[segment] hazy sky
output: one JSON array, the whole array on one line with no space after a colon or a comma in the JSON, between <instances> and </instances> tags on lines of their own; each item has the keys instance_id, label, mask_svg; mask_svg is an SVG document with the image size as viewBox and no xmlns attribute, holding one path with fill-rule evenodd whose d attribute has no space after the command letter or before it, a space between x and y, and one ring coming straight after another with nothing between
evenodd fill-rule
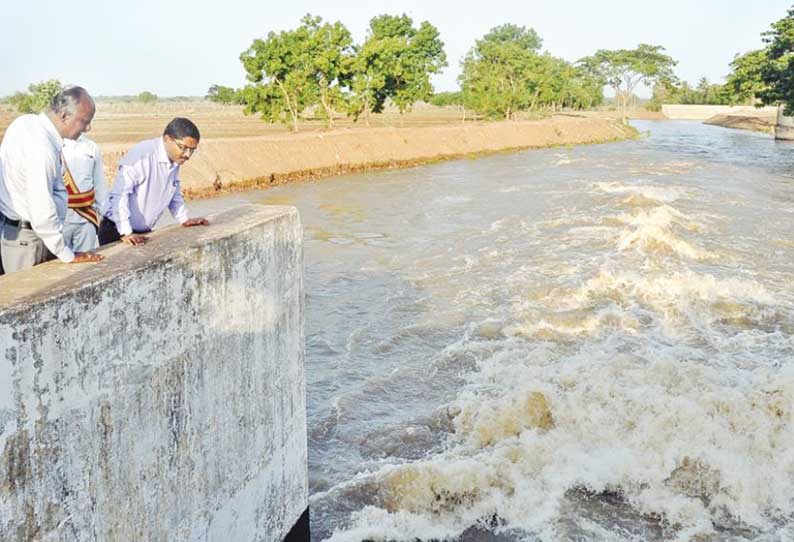
<instances>
[{"instance_id":1,"label":"hazy sky","mask_svg":"<svg viewBox=\"0 0 794 542\"><path fill-rule=\"evenodd\" d=\"M28 83L54 78L68 84L80 84L96 95L136 94L146 89L162 96L203 95L212 83L238 87L246 81L238 57L254 39L276 31L295 27L306 12L346 24L358 43L364 38L370 17L384 13L410 15L415 22L427 20L438 27L448 56L449 67L433 80L438 90L455 90L461 59L476 40L493 27L508 22L534 28L542 38L545 51L572 61L600 49L631 48L642 42L664 46L679 63L675 72L693 84L702 76L719 83L728 72L733 55L761 47L760 33L786 14L793 0L555 0L407 0L331 1L299 0L275 2L248 0L144 0L117 2L110 0L80 0L76 3L51 0L3 0L0 40L0 96L25 89Z\"/></svg>"}]
</instances>

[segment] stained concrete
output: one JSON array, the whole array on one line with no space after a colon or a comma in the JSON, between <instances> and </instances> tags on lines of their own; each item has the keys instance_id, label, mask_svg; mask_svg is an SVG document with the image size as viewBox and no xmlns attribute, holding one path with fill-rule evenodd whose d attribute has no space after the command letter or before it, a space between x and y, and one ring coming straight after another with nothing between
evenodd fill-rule
<instances>
[{"instance_id":1,"label":"stained concrete","mask_svg":"<svg viewBox=\"0 0 794 542\"><path fill-rule=\"evenodd\" d=\"M308 506L303 314L302 229L295 208L247 205L211 218L211 227L170 228L154 233L146 247L115 246L103 251L107 259L97 264L48 263L25 272L0 277L0 541L281 541Z\"/></svg>"}]
</instances>

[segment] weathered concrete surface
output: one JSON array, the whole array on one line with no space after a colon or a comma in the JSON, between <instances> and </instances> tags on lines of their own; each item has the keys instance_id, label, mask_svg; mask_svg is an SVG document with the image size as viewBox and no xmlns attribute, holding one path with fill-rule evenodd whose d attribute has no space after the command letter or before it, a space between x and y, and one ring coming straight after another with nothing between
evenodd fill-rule
<instances>
[{"instance_id":1,"label":"weathered concrete surface","mask_svg":"<svg viewBox=\"0 0 794 542\"><path fill-rule=\"evenodd\" d=\"M113 246L101 263L77 265L49 263L22 273L0 277L0 541L281 541L308 506L303 326L302 230L295 208L247 205L213 218L210 228L172 228L154 233L146 247Z\"/></svg>"},{"instance_id":2,"label":"weathered concrete surface","mask_svg":"<svg viewBox=\"0 0 794 542\"><path fill-rule=\"evenodd\" d=\"M776 117L777 111L775 107L767 107L757 108L753 106L702 105L663 104L661 112L671 120L705 120L716 115L750 116L768 118L772 119Z\"/></svg>"},{"instance_id":3,"label":"weathered concrete surface","mask_svg":"<svg viewBox=\"0 0 794 542\"><path fill-rule=\"evenodd\" d=\"M784 115L784 105L780 105L777 110L775 133L775 138L781 140L794 141L794 117Z\"/></svg>"},{"instance_id":4,"label":"weathered concrete surface","mask_svg":"<svg viewBox=\"0 0 794 542\"><path fill-rule=\"evenodd\" d=\"M323 176L356 170L407 165L474 154L507 150L614 141L633 137L637 131L611 119L557 116L535 121L497 122L404 128L339 129L332 131L202 140L199 152L184 167L182 173L182 189L188 195L207 195L224 188L264 186L293 179ZM113 179L118 161L131 145L121 144L102 145L105 169L109 179Z\"/></svg>"}]
</instances>

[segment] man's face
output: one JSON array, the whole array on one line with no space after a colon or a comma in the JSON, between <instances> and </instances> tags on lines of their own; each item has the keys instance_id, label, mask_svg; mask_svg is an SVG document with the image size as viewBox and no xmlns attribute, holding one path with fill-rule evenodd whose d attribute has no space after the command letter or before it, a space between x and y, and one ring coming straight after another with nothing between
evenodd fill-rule
<instances>
[{"instance_id":1,"label":"man's face","mask_svg":"<svg viewBox=\"0 0 794 542\"><path fill-rule=\"evenodd\" d=\"M91 127L91 123L95 113L95 108L89 99L81 99L78 103L74 114L70 115L66 114L60 117L61 125L58 130L64 138L72 139L76 139L83 133L90 131Z\"/></svg>"},{"instance_id":2,"label":"man's face","mask_svg":"<svg viewBox=\"0 0 794 542\"><path fill-rule=\"evenodd\" d=\"M166 134L164 137L166 151L171 161L178 165L184 164L195 152L198 146L199 142L198 140L188 136L181 138L173 138Z\"/></svg>"}]
</instances>

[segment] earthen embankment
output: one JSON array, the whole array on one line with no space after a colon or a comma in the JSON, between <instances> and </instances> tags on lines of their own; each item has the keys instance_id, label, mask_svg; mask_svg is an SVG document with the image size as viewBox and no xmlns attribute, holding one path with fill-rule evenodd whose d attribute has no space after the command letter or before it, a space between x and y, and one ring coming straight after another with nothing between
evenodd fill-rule
<instances>
[{"instance_id":1,"label":"earthen embankment","mask_svg":"<svg viewBox=\"0 0 794 542\"><path fill-rule=\"evenodd\" d=\"M505 151L554 146L609 142L631 138L637 133L634 129L614 120L571 116L555 116L550 118L533 121L501 122L403 128L340 129L332 131L231 138L206 139L202 141L199 153L184 166L182 174L183 192L189 197L201 197L231 189L264 187L289 181L364 170L415 165L452 158ZM108 179L112 179L118 161L132 144L107 144L102 147Z\"/></svg>"}]
</instances>

